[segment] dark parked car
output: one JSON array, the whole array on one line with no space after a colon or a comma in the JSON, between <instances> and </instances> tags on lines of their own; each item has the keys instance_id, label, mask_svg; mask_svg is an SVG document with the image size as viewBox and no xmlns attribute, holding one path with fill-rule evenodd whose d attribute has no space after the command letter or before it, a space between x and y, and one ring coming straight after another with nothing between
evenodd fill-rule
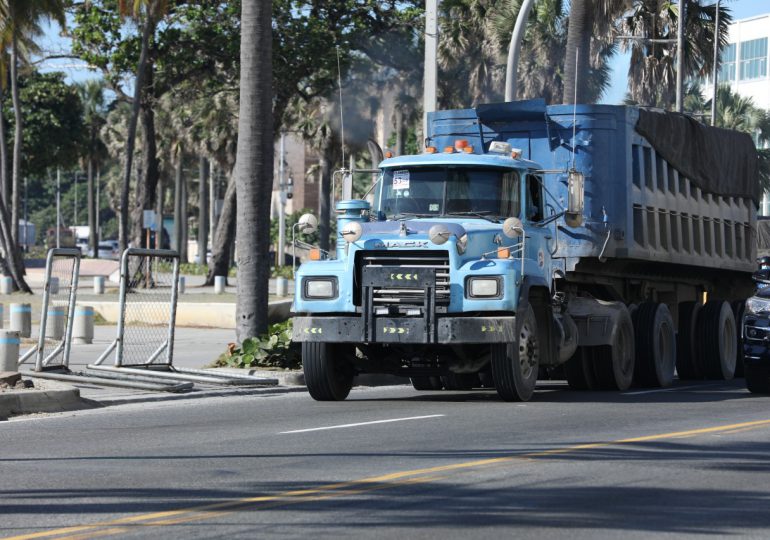
<instances>
[{"instance_id":1,"label":"dark parked car","mask_svg":"<svg viewBox=\"0 0 770 540\"><path fill-rule=\"evenodd\" d=\"M770 285L770 269L761 269L753 275L758 287L754 296L746 300L742 330L745 377L748 390L753 393L770 394Z\"/></svg>"}]
</instances>

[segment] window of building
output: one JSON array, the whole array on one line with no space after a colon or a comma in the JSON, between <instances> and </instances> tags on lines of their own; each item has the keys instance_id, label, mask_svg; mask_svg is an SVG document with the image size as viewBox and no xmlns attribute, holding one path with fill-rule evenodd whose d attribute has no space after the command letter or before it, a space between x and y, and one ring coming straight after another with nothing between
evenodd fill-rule
<instances>
[{"instance_id":1,"label":"window of building","mask_svg":"<svg viewBox=\"0 0 770 540\"><path fill-rule=\"evenodd\" d=\"M730 44L723 50L718 78L720 82L734 81L736 74L736 43Z\"/></svg>"},{"instance_id":2,"label":"window of building","mask_svg":"<svg viewBox=\"0 0 770 540\"><path fill-rule=\"evenodd\" d=\"M763 78L767 76L767 46L768 42L767 38L761 38L740 43L740 80L745 80Z\"/></svg>"}]
</instances>

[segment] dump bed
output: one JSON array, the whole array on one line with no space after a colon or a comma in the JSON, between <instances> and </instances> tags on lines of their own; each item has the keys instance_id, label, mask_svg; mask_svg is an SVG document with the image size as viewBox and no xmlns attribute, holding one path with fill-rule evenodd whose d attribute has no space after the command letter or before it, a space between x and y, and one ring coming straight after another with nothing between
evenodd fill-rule
<instances>
[{"instance_id":1,"label":"dump bed","mask_svg":"<svg viewBox=\"0 0 770 540\"><path fill-rule=\"evenodd\" d=\"M585 174L585 222L578 228L569 227L560 220L555 241L554 259L564 259L567 272L574 269L581 259L602 257L750 272L755 268L756 248L756 208L759 195L756 152L749 135L708 127L681 115L643 110L635 107L599 105L545 106L542 100L483 105L473 109L441 111L429 115L429 143L441 148L460 138L466 138L478 153L494 140L506 141L548 172L542 176L550 195L546 197L547 213L558 213L566 202L567 169L573 167Z\"/></svg>"}]
</instances>

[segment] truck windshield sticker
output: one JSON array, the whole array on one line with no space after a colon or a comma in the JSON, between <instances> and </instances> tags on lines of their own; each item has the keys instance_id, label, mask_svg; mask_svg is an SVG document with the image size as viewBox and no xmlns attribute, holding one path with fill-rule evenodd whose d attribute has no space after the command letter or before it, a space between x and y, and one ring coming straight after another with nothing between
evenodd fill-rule
<instances>
[{"instance_id":1,"label":"truck windshield sticker","mask_svg":"<svg viewBox=\"0 0 770 540\"><path fill-rule=\"evenodd\" d=\"M432 212L438 212L439 210L439 204L437 203L433 203L429 204L429 211Z\"/></svg>"},{"instance_id":2,"label":"truck windshield sticker","mask_svg":"<svg viewBox=\"0 0 770 540\"><path fill-rule=\"evenodd\" d=\"M408 170L397 170L399 171L394 171L393 176L392 186L393 190L400 190L409 189L410 185L410 174Z\"/></svg>"}]
</instances>

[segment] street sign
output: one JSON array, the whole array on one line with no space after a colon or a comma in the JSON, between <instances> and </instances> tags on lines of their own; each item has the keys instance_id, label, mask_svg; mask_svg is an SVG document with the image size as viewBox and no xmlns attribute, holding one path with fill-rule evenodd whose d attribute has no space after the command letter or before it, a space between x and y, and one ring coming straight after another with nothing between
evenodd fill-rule
<instances>
[{"instance_id":1,"label":"street sign","mask_svg":"<svg viewBox=\"0 0 770 540\"><path fill-rule=\"evenodd\" d=\"M156 224L156 215L154 210L143 210L143 228L148 229L154 229Z\"/></svg>"}]
</instances>

